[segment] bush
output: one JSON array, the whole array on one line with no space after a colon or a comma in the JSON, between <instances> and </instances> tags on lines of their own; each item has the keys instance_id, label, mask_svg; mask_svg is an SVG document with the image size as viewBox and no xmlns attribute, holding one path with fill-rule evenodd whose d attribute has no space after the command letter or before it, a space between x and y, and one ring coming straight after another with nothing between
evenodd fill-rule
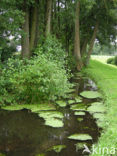
<instances>
[{"instance_id":1,"label":"bush","mask_svg":"<svg viewBox=\"0 0 117 156\"><path fill-rule=\"evenodd\" d=\"M115 56L114 59L114 65L117 65L117 56Z\"/></svg>"},{"instance_id":2,"label":"bush","mask_svg":"<svg viewBox=\"0 0 117 156\"><path fill-rule=\"evenodd\" d=\"M116 56L112 58L109 58L107 61L108 65L109 64L117 65L117 56Z\"/></svg>"},{"instance_id":3,"label":"bush","mask_svg":"<svg viewBox=\"0 0 117 156\"><path fill-rule=\"evenodd\" d=\"M65 61L66 55L65 55L66 53L64 49L63 50L62 46L57 39L53 36L48 36L45 40L43 44L44 45L39 46L41 45L39 45L35 52L35 54L39 55L43 53L43 54L47 56L48 60L55 60L63 65L65 65Z\"/></svg>"},{"instance_id":4,"label":"bush","mask_svg":"<svg viewBox=\"0 0 117 156\"><path fill-rule=\"evenodd\" d=\"M2 93L0 97L0 102L1 104L5 103L7 104L16 103L35 103L49 101L54 100L59 97L66 96L64 95L68 92L71 85L68 81L69 76L63 66L56 61L58 60L48 60L47 56L42 51L38 53L41 55L34 56L31 60L10 59L9 59L6 67L2 70L2 74L0 78L0 92Z\"/></svg>"},{"instance_id":5,"label":"bush","mask_svg":"<svg viewBox=\"0 0 117 156\"><path fill-rule=\"evenodd\" d=\"M114 58L108 58L107 60L107 64L113 64Z\"/></svg>"},{"instance_id":6,"label":"bush","mask_svg":"<svg viewBox=\"0 0 117 156\"><path fill-rule=\"evenodd\" d=\"M1 49L0 50L0 54L1 52L0 56L1 54L0 58L2 62L7 61L9 57L10 58L13 54L15 51L16 53L16 47L14 46L7 46Z\"/></svg>"}]
</instances>

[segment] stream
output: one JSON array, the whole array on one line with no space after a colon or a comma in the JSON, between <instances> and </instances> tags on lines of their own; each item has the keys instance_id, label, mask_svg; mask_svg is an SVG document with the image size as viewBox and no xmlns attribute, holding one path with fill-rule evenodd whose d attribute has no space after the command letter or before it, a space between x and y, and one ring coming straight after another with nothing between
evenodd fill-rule
<instances>
[{"instance_id":1,"label":"stream","mask_svg":"<svg viewBox=\"0 0 117 156\"><path fill-rule=\"evenodd\" d=\"M99 128L96 122L96 118L95 120L92 115L87 111L86 110L85 115L79 117L80 120L77 120L78 116L74 115L74 110L71 110L69 105L67 105L64 109L61 107L58 108L59 112L61 112L64 114L63 123L64 121L64 126L60 128L56 128L44 125L44 119L40 117L35 113L33 113L30 111L26 109L15 111L9 111L0 109L0 153L3 153L3 156L43 156L45 155L40 153L46 153L46 156L87 156L90 154L86 153L83 153L83 149L77 149L76 146L77 143L82 143L88 146L90 150L92 144L93 144L97 142L101 132L101 128ZM97 88L94 82L88 78L84 77L79 77L81 78L72 79L72 82L75 83L74 90L75 90L75 94L79 95L83 91L97 91ZM76 133L81 134L87 134L91 136L93 140L87 140L85 141L68 139L68 135L69 136ZM103 99L98 98L92 99L83 98L82 96L82 103L86 105L86 106L90 106L93 102L99 102ZM64 145L67 147L61 150L61 152L57 153L53 150L49 150L52 146L56 146L54 145ZM68 100L67 98L66 101Z\"/></svg>"}]
</instances>

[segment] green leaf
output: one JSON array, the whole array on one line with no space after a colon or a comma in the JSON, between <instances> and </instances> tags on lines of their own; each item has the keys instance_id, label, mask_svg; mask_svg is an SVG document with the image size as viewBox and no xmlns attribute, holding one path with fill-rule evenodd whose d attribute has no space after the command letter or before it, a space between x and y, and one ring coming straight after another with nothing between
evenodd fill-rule
<instances>
[{"instance_id":1,"label":"green leaf","mask_svg":"<svg viewBox=\"0 0 117 156\"><path fill-rule=\"evenodd\" d=\"M95 91L82 91L84 92L80 93L80 95L86 98L92 99L96 98L100 98L101 96L101 94L99 92Z\"/></svg>"},{"instance_id":2,"label":"green leaf","mask_svg":"<svg viewBox=\"0 0 117 156\"><path fill-rule=\"evenodd\" d=\"M75 110L80 110L83 111L81 110L86 111L86 106L83 104L75 104L71 106L70 109Z\"/></svg>"},{"instance_id":3,"label":"green leaf","mask_svg":"<svg viewBox=\"0 0 117 156\"><path fill-rule=\"evenodd\" d=\"M60 100L55 102L61 107L65 107L67 105L65 101Z\"/></svg>"},{"instance_id":4,"label":"green leaf","mask_svg":"<svg viewBox=\"0 0 117 156\"><path fill-rule=\"evenodd\" d=\"M68 139L77 140L84 141L88 140L92 140L92 137L90 135L86 134L74 134L70 136L69 135Z\"/></svg>"},{"instance_id":5,"label":"green leaf","mask_svg":"<svg viewBox=\"0 0 117 156\"><path fill-rule=\"evenodd\" d=\"M74 115L84 116L85 114L85 112L75 112Z\"/></svg>"},{"instance_id":6,"label":"green leaf","mask_svg":"<svg viewBox=\"0 0 117 156\"><path fill-rule=\"evenodd\" d=\"M50 126L55 128L59 128L64 126L64 124L62 120L53 118L47 118L49 119L45 119L45 125Z\"/></svg>"}]
</instances>

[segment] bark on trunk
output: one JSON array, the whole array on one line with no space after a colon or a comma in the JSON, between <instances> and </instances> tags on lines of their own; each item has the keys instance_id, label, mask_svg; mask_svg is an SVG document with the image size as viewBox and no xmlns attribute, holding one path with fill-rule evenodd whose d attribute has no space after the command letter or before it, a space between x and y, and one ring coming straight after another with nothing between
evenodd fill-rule
<instances>
[{"instance_id":1,"label":"bark on trunk","mask_svg":"<svg viewBox=\"0 0 117 156\"><path fill-rule=\"evenodd\" d=\"M89 63L90 58L93 48L96 37L98 29L98 25L99 25L97 21L96 23L92 37L90 42L89 49L88 54L87 52L86 62L85 62L87 66Z\"/></svg>"},{"instance_id":2,"label":"bark on trunk","mask_svg":"<svg viewBox=\"0 0 117 156\"><path fill-rule=\"evenodd\" d=\"M87 45L88 41L88 39L86 38L83 44L81 51L81 56L83 57L86 52Z\"/></svg>"},{"instance_id":3,"label":"bark on trunk","mask_svg":"<svg viewBox=\"0 0 117 156\"><path fill-rule=\"evenodd\" d=\"M76 7L76 12L75 27L75 34L74 49L74 53L77 63L77 69L80 71L81 70L83 66L80 52L80 26L79 22L80 8L80 3L78 0Z\"/></svg>"},{"instance_id":4,"label":"bark on trunk","mask_svg":"<svg viewBox=\"0 0 117 156\"><path fill-rule=\"evenodd\" d=\"M47 5L46 18L46 25L45 36L48 36L50 34L51 28L51 19L52 5L52 0L47 0Z\"/></svg>"},{"instance_id":5,"label":"bark on trunk","mask_svg":"<svg viewBox=\"0 0 117 156\"><path fill-rule=\"evenodd\" d=\"M35 4L32 9L32 13L31 22L30 37L30 49L31 53L32 51L35 46L36 34L37 34L36 30L37 32L37 28L38 24L37 26L38 18L38 7L37 0L35 0Z\"/></svg>"},{"instance_id":6,"label":"bark on trunk","mask_svg":"<svg viewBox=\"0 0 117 156\"><path fill-rule=\"evenodd\" d=\"M30 54L29 41L29 8L25 5L24 4L25 9L23 9L24 13L25 13L24 22L23 26L22 27L23 32L24 30L25 35L22 35L22 52L21 56L22 54L22 58L30 58Z\"/></svg>"},{"instance_id":7,"label":"bark on trunk","mask_svg":"<svg viewBox=\"0 0 117 156\"><path fill-rule=\"evenodd\" d=\"M60 6L59 8L60 4L60 0L58 0L58 29L60 32L60 15L59 17L60 10Z\"/></svg>"}]
</instances>

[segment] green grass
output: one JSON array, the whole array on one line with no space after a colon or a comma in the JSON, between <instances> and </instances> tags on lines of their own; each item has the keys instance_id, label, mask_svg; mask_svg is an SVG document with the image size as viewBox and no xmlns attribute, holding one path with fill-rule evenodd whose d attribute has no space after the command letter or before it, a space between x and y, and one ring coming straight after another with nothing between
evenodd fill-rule
<instances>
[{"instance_id":1,"label":"green grass","mask_svg":"<svg viewBox=\"0 0 117 156\"><path fill-rule=\"evenodd\" d=\"M108 147L109 149L112 147L117 148L117 68L115 68L111 66L107 65L95 60L91 60L89 67L83 70L83 72L84 72L95 81L98 87L102 93L105 101L104 105L106 106L106 113L105 115L106 121L104 121L103 126L103 131L100 138L98 144L94 147L101 148ZM106 156L108 155L106 151L104 154L91 154L94 156L102 156L102 155ZM117 154L117 153L115 154L116 156ZM109 155L111 155L110 153Z\"/></svg>"},{"instance_id":2,"label":"green grass","mask_svg":"<svg viewBox=\"0 0 117 156\"><path fill-rule=\"evenodd\" d=\"M93 55L90 57L94 60L101 61L99 62L106 63L108 58L111 58L115 56L109 56L97 55Z\"/></svg>"}]
</instances>

